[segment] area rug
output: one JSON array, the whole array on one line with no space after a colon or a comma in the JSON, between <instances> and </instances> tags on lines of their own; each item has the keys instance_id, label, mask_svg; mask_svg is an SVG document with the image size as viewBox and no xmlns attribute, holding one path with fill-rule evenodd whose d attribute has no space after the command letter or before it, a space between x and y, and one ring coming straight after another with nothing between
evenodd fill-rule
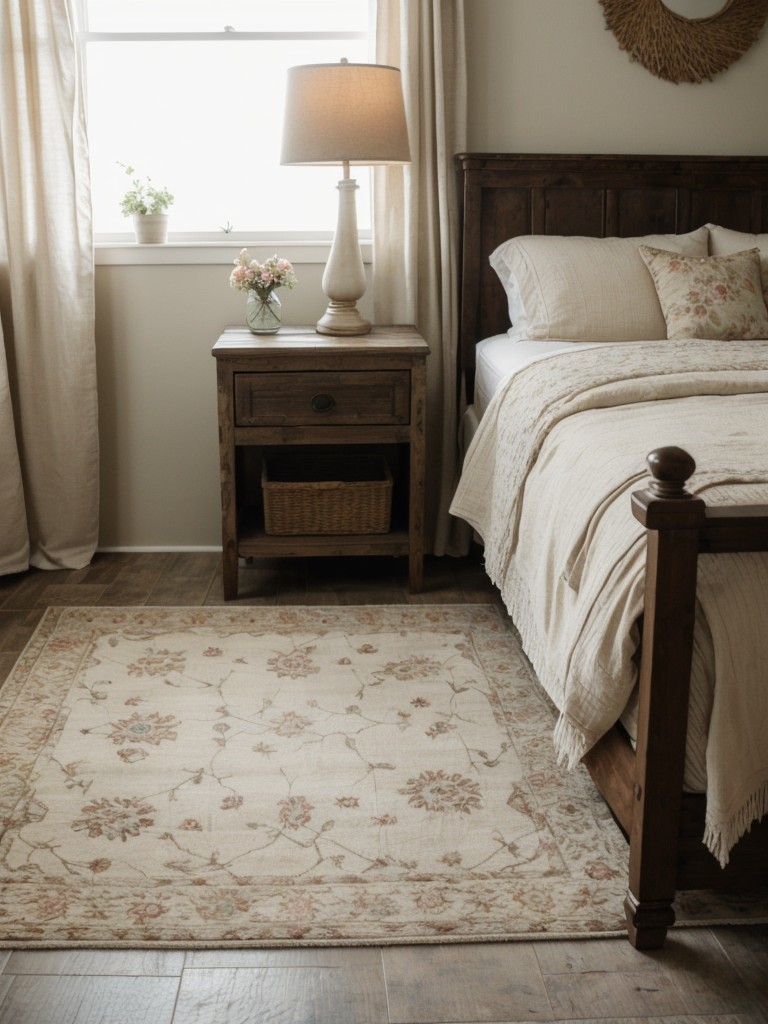
<instances>
[{"instance_id":1,"label":"area rug","mask_svg":"<svg viewBox=\"0 0 768 1024\"><path fill-rule=\"evenodd\" d=\"M311 608L53 608L48 611L0 693L0 820L0 944L6 947L218 947L471 941L622 934L626 865L625 842L586 774L557 768L551 739L553 716L504 616L490 606ZM759 905L717 906L699 898L693 912L701 919L761 914Z\"/></svg>"}]
</instances>

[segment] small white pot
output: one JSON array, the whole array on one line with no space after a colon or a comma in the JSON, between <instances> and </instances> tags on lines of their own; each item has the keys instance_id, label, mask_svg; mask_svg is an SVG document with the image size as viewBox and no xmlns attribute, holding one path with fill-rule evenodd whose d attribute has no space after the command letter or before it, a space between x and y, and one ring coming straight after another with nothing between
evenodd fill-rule
<instances>
[{"instance_id":1,"label":"small white pot","mask_svg":"<svg viewBox=\"0 0 768 1024\"><path fill-rule=\"evenodd\" d=\"M167 240L169 214L133 214L133 224L137 243L144 244L164 244Z\"/></svg>"}]
</instances>

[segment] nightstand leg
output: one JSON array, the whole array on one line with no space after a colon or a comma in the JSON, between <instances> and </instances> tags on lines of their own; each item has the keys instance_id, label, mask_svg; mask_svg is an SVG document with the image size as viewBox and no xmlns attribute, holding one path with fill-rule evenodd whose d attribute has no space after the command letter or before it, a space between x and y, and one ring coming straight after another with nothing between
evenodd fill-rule
<instances>
[{"instance_id":1,"label":"nightstand leg","mask_svg":"<svg viewBox=\"0 0 768 1024\"><path fill-rule=\"evenodd\" d=\"M424 524L425 448L426 367L423 360L413 364L411 378L411 421L409 489L409 589L411 593L419 593L423 588Z\"/></svg>"},{"instance_id":2,"label":"nightstand leg","mask_svg":"<svg viewBox=\"0 0 768 1024\"><path fill-rule=\"evenodd\" d=\"M414 594L422 592L423 587L423 557L421 553L416 554L412 552L409 557L409 591Z\"/></svg>"},{"instance_id":3,"label":"nightstand leg","mask_svg":"<svg viewBox=\"0 0 768 1024\"><path fill-rule=\"evenodd\" d=\"M238 558L236 549L233 544L230 548L225 547L223 555L223 562L222 567L224 600L230 600L235 599L238 594Z\"/></svg>"}]
</instances>

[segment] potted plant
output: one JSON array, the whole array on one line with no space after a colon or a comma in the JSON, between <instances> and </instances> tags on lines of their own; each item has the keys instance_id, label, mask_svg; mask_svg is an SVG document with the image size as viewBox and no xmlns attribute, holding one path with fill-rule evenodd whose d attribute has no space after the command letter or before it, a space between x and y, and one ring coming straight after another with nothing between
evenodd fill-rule
<instances>
[{"instance_id":1,"label":"potted plant","mask_svg":"<svg viewBox=\"0 0 768 1024\"><path fill-rule=\"evenodd\" d=\"M161 244L166 242L168 227L168 209L174 200L174 196L165 188L153 185L151 178L147 177L143 183L138 177L132 177L136 171L130 166L122 165L131 180L131 186L126 192L121 202L121 209L124 216L132 216L137 243Z\"/></svg>"}]
</instances>

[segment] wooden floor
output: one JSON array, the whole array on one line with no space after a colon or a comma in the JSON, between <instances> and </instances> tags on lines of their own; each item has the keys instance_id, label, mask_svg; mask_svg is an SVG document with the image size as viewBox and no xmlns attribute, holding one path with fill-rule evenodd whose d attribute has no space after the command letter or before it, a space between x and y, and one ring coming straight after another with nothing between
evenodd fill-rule
<instances>
[{"instance_id":1,"label":"wooden floor","mask_svg":"<svg viewBox=\"0 0 768 1024\"><path fill-rule=\"evenodd\" d=\"M540 1021L646 1021L763 1024L768 1020L768 927L675 930L663 951L643 955L622 940L246 951L72 951L0 952L0 1024L367 1024ZM154 554L102 554L84 571L32 572L0 579L0 678L4 679L47 605L198 605L223 603L218 556L207 554ZM414 597L407 593L405 563L396 559L262 562L241 568L241 604L475 603L499 601L476 558L427 560L425 592Z\"/></svg>"}]
</instances>

